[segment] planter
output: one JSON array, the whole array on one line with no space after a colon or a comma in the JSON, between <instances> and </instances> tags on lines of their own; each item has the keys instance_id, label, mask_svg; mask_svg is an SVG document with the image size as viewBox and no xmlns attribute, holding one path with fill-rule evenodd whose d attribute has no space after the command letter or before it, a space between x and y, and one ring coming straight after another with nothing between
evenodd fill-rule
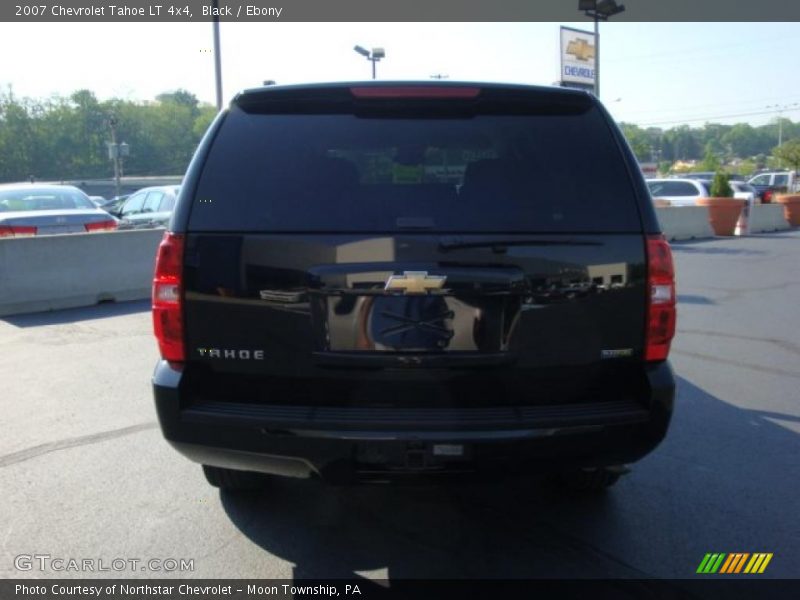
<instances>
[{"instance_id":1,"label":"planter","mask_svg":"<svg viewBox=\"0 0 800 600\"><path fill-rule=\"evenodd\" d=\"M711 197L709 198L700 198L696 201L698 206L704 206L708 207L709 215L709 222L715 234L719 236L730 236L734 235L735 228L745 201L740 199Z\"/></svg>"},{"instance_id":2,"label":"planter","mask_svg":"<svg viewBox=\"0 0 800 600\"><path fill-rule=\"evenodd\" d=\"M775 202L783 206L784 214L786 219L792 227L796 227L800 226L800 195L796 194L780 194L774 197Z\"/></svg>"}]
</instances>

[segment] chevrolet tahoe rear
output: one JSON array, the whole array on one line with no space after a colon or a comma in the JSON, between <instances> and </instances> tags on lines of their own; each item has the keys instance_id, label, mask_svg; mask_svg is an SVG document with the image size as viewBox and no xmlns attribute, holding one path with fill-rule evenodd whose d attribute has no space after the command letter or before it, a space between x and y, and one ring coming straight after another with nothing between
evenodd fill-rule
<instances>
[{"instance_id":1,"label":"chevrolet tahoe rear","mask_svg":"<svg viewBox=\"0 0 800 600\"><path fill-rule=\"evenodd\" d=\"M203 465L210 484L233 489L261 486L268 474L352 481L364 478L491 471L556 472L582 489L599 489L614 483L626 465L650 453L667 434L676 384L667 359L676 321L673 264L636 161L609 115L595 97L575 90L513 85L428 82L272 86L240 93L212 124L189 167L172 220L158 253L153 292L153 323L161 354L153 379L156 407L164 436L181 454Z\"/></svg>"}]
</instances>

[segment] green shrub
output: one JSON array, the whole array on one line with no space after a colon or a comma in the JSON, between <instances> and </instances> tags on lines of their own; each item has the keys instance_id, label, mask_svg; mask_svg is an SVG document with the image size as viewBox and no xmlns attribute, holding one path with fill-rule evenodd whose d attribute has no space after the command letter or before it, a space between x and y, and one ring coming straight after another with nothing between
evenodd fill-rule
<instances>
[{"instance_id":1,"label":"green shrub","mask_svg":"<svg viewBox=\"0 0 800 600\"><path fill-rule=\"evenodd\" d=\"M717 170L716 172L709 191L711 197L715 197L726 198L733 197L733 192L728 182L728 175L721 170Z\"/></svg>"}]
</instances>

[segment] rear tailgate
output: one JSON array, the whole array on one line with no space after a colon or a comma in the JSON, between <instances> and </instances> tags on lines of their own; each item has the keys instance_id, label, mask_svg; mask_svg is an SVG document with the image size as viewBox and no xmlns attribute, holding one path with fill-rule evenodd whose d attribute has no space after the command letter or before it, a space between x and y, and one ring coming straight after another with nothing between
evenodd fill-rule
<instances>
[{"instance_id":1,"label":"rear tailgate","mask_svg":"<svg viewBox=\"0 0 800 600\"><path fill-rule=\"evenodd\" d=\"M223 123L197 183L186 234L184 290L187 383L207 399L282 404L385 406L523 405L613 399L635 394L640 385L646 303L644 238L631 179L609 125L588 97L574 93L483 91L443 98L360 97L346 89L329 94L307 93L290 103L282 94L240 98Z\"/></svg>"}]
</instances>

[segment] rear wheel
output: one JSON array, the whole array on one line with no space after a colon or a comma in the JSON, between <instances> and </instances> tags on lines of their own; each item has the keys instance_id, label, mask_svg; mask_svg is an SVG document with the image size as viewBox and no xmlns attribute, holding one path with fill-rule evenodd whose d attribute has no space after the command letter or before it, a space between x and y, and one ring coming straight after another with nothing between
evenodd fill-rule
<instances>
[{"instance_id":1,"label":"rear wheel","mask_svg":"<svg viewBox=\"0 0 800 600\"><path fill-rule=\"evenodd\" d=\"M583 493L594 493L601 492L615 484L623 474L627 473L628 469L623 466L605 467L598 468L576 469L562 472L557 475L556 480L563 487L570 490Z\"/></svg>"},{"instance_id":2,"label":"rear wheel","mask_svg":"<svg viewBox=\"0 0 800 600\"><path fill-rule=\"evenodd\" d=\"M209 484L220 489L232 491L257 490L262 489L266 486L268 479L267 475L259 473L222 468L206 465L202 465L204 474Z\"/></svg>"}]
</instances>

